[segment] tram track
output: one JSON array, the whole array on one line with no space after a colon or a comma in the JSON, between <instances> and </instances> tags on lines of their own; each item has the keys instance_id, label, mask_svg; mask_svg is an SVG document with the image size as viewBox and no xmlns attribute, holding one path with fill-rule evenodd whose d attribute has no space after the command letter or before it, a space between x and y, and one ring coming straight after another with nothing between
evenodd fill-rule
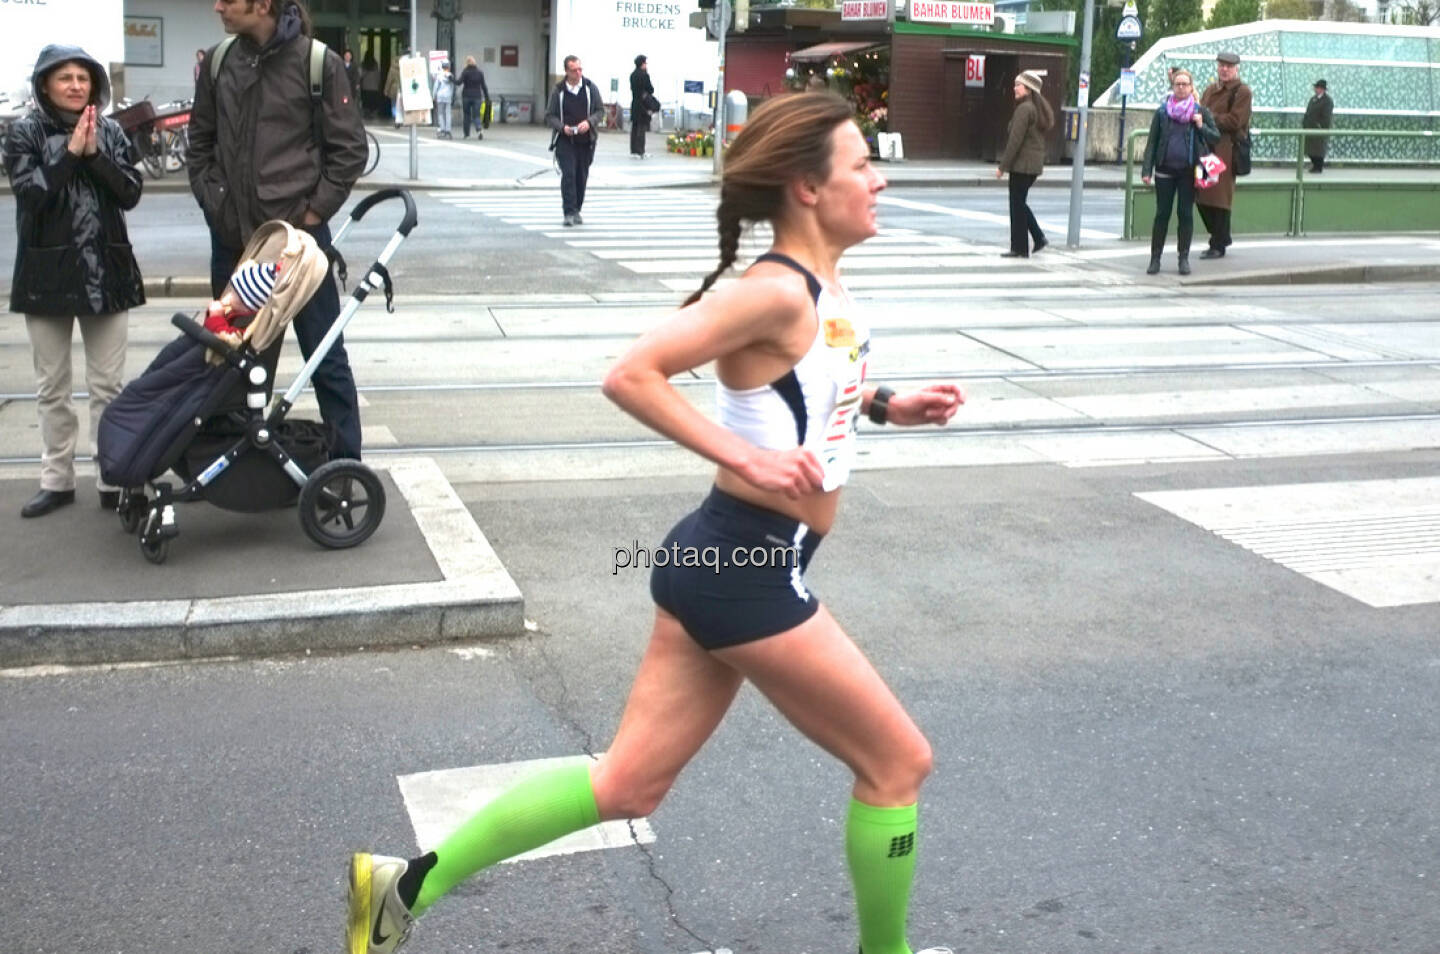
<instances>
[{"instance_id":1,"label":"tram track","mask_svg":"<svg viewBox=\"0 0 1440 954\"><path fill-rule=\"evenodd\" d=\"M1214 432L1264 428L1311 428L1351 425L1383 426L1440 424L1440 410L1432 412L1246 417L1237 416L1207 419L1151 421L1076 421L974 426L954 423L944 428L889 429L863 429L858 437L862 445L881 441L926 443L988 438L1080 437L1182 433L1193 435ZM367 458L545 453L620 452L677 448L671 441L654 438L617 437L582 440L562 440L399 443L385 446L371 445L365 451ZM0 467L38 464L37 456L0 456ZM1424 449L1440 450L1440 437L1435 444ZM77 455L77 461L88 462L88 456Z\"/></svg>"}]
</instances>

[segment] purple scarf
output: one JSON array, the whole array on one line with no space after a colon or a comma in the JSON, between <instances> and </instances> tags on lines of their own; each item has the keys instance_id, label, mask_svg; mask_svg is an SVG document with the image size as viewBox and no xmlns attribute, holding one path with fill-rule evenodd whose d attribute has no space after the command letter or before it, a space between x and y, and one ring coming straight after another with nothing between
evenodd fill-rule
<instances>
[{"instance_id":1,"label":"purple scarf","mask_svg":"<svg viewBox=\"0 0 1440 954\"><path fill-rule=\"evenodd\" d=\"M1192 119L1197 105L1193 94L1182 100L1177 102L1173 93L1166 100L1166 110L1170 119L1181 124L1189 123Z\"/></svg>"}]
</instances>

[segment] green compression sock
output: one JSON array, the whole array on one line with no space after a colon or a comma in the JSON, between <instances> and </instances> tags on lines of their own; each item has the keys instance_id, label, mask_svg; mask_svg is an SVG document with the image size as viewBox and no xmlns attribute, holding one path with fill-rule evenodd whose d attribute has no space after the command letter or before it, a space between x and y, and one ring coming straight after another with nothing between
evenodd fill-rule
<instances>
[{"instance_id":1,"label":"green compression sock","mask_svg":"<svg viewBox=\"0 0 1440 954\"><path fill-rule=\"evenodd\" d=\"M909 896L916 862L917 805L898 807L875 807L851 799L846 827L846 854L855 893L862 954L912 954L905 938Z\"/></svg>"},{"instance_id":2,"label":"green compression sock","mask_svg":"<svg viewBox=\"0 0 1440 954\"><path fill-rule=\"evenodd\" d=\"M481 869L543 845L565 835L598 824L599 816L591 785L588 762L550 770L524 780L483 807L435 849L436 863L424 878L412 913L418 916L452 888Z\"/></svg>"}]
</instances>

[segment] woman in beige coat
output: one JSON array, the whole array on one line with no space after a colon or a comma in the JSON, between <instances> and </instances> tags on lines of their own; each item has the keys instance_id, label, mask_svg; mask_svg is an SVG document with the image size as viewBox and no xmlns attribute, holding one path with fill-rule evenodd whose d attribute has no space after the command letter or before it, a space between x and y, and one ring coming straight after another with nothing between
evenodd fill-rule
<instances>
[{"instance_id":1,"label":"woman in beige coat","mask_svg":"<svg viewBox=\"0 0 1440 954\"><path fill-rule=\"evenodd\" d=\"M1054 123L1054 112L1041 94L1042 77L1033 71L1025 71L1018 76L1014 85L1016 106L1009 125L1007 143L996 172L997 179L1009 172L1009 207L1011 234L1010 249L1002 257L1028 257L1031 252L1028 238L1033 238L1033 252L1039 252L1048 243L1027 203L1029 189L1043 171L1045 148L1044 134Z\"/></svg>"}]
</instances>

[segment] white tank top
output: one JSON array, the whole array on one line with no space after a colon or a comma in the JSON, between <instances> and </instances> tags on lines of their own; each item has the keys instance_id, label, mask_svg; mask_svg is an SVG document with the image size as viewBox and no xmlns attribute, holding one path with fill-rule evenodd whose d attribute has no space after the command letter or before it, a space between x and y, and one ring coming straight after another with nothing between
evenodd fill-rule
<instances>
[{"instance_id":1,"label":"white tank top","mask_svg":"<svg viewBox=\"0 0 1440 954\"><path fill-rule=\"evenodd\" d=\"M830 293L812 273L791 258L777 253L760 255L755 262L771 261L792 268L804 276L815 303L818 331L809 349L789 372L768 385L739 391L719 382L717 396L720 423L728 430L765 450L781 450L802 446L814 452L824 470L823 490L830 491L842 486L848 479L856 454L856 434L868 361L869 333L849 299Z\"/></svg>"}]
</instances>

